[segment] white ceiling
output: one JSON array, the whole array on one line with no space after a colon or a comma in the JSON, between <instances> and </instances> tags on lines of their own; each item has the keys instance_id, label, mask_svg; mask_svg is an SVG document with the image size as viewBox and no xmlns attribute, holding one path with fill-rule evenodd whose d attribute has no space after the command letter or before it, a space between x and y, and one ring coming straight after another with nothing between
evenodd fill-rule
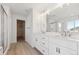
<instances>
[{"instance_id":1,"label":"white ceiling","mask_svg":"<svg viewBox=\"0 0 79 59\"><path fill-rule=\"evenodd\" d=\"M23 15L27 15L30 9L35 8L39 8L39 11L43 12L51 8L53 8L58 4L54 3L5 3L7 4L3 3L6 5L10 7L12 12L15 13Z\"/></svg>"}]
</instances>

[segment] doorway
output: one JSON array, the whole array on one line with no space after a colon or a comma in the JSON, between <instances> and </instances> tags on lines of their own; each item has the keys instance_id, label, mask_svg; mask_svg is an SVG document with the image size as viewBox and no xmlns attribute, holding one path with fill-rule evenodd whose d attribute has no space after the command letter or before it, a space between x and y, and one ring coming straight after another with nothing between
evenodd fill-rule
<instances>
[{"instance_id":1,"label":"doorway","mask_svg":"<svg viewBox=\"0 0 79 59\"><path fill-rule=\"evenodd\" d=\"M25 21L23 20L17 20L17 42L21 41L19 42L24 41L25 41Z\"/></svg>"}]
</instances>

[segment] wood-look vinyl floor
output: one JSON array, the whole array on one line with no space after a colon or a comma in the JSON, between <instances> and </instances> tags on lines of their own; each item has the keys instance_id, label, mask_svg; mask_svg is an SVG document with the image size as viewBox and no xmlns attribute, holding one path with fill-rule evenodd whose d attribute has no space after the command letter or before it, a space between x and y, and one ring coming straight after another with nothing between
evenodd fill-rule
<instances>
[{"instance_id":1,"label":"wood-look vinyl floor","mask_svg":"<svg viewBox=\"0 0 79 59\"><path fill-rule=\"evenodd\" d=\"M11 44L11 46L9 50L8 51L7 55L42 55L40 52L33 48L27 43L23 41L19 41L19 42Z\"/></svg>"}]
</instances>

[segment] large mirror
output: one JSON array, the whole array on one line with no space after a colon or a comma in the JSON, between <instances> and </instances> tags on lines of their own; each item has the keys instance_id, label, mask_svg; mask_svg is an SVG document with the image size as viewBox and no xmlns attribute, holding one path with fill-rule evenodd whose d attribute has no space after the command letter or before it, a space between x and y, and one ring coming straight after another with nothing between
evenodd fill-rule
<instances>
[{"instance_id":1,"label":"large mirror","mask_svg":"<svg viewBox=\"0 0 79 59\"><path fill-rule=\"evenodd\" d=\"M74 32L79 32L79 19L73 19L75 20L67 21L67 31Z\"/></svg>"},{"instance_id":2,"label":"large mirror","mask_svg":"<svg viewBox=\"0 0 79 59\"><path fill-rule=\"evenodd\" d=\"M79 11L78 13L79 8L73 6L78 6L75 4L71 4L69 5L64 5L62 8L60 7L55 10L51 11L47 16L47 31L50 32L64 32L62 31L69 32L79 32Z\"/></svg>"},{"instance_id":3,"label":"large mirror","mask_svg":"<svg viewBox=\"0 0 79 59\"><path fill-rule=\"evenodd\" d=\"M47 32L61 32L62 30L62 25L61 21L55 20L57 19L52 18L52 15L47 15Z\"/></svg>"}]
</instances>

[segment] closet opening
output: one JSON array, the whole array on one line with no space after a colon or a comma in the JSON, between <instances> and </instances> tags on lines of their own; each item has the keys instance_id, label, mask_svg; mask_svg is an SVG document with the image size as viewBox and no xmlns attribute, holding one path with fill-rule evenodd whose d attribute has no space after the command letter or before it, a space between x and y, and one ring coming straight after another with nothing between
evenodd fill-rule
<instances>
[{"instance_id":1,"label":"closet opening","mask_svg":"<svg viewBox=\"0 0 79 59\"><path fill-rule=\"evenodd\" d=\"M23 20L17 20L17 42L25 41L25 21Z\"/></svg>"}]
</instances>

